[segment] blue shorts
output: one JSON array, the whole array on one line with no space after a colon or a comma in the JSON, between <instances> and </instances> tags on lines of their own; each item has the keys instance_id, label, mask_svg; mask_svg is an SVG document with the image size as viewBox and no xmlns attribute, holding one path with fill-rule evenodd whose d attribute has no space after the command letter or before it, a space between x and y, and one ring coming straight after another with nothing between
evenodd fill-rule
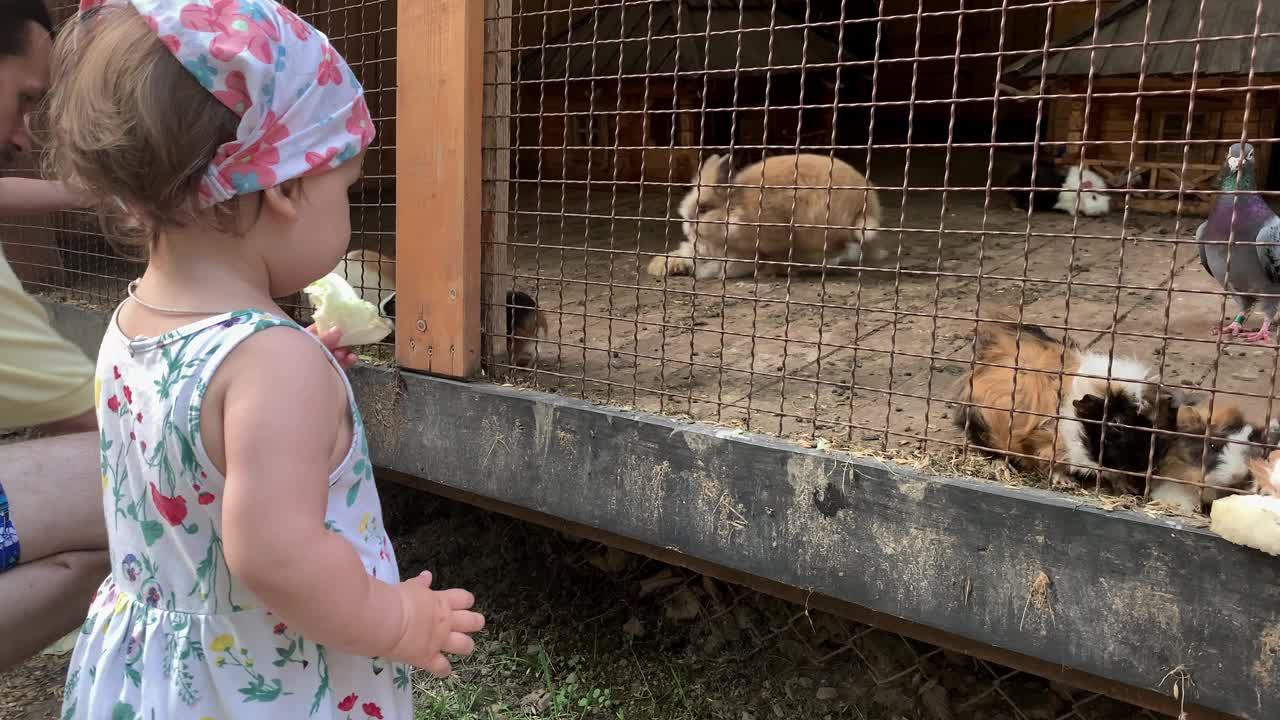
<instances>
[{"instance_id":1,"label":"blue shorts","mask_svg":"<svg viewBox=\"0 0 1280 720\"><path fill-rule=\"evenodd\" d=\"M17 565L19 560L20 546L17 533L12 522L8 500L2 486L0 486L0 574Z\"/></svg>"}]
</instances>

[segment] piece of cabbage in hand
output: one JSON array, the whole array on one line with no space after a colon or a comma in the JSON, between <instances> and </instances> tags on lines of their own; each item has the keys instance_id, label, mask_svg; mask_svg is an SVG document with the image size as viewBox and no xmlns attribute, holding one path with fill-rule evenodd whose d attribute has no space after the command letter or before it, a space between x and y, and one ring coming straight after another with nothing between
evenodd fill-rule
<instances>
[{"instance_id":1,"label":"piece of cabbage in hand","mask_svg":"<svg viewBox=\"0 0 1280 720\"><path fill-rule=\"evenodd\" d=\"M395 328L390 320L381 316L376 306L362 298L346 280L336 273L331 273L305 287L305 291L315 309L313 315L319 333L323 335L337 327L342 334L339 346L344 347L372 344L384 340Z\"/></svg>"},{"instance_id":2,"label":"piece of cabbage in hand","mask_svg":"<svg viewBox=\"0 0 1280 720\"><path fill-rule=\"evenodd\" d=\"M1230 542L1266 552L1275 556L1280 556L1280 498L1260 495L1232 495L1216 500L1212 505L1210 515L1211 519L1210 530Z\"/></svg>"}]
</instances>

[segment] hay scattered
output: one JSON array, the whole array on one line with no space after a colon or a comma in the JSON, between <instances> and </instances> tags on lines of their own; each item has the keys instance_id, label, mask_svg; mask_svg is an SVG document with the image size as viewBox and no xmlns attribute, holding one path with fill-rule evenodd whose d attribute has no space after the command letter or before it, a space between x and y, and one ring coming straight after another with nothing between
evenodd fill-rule
<instances>
[{"instance_id":1,"label":"hay scattered","mask_svg":"<svg viewBox=\"0 0 1280 720\"><path fill-rule=\"evenodd\" d=\"M1037 611L1047 611L1051 623L1057 624L1050 596L1052 583L1048 575L1042 570L1030 584L1027 597L1019 627L1020 632L1025 624L1028 610L1034 606Z\"/></svg>"},{"instance_id":2,"label":"hay scattered","mask_svg":"<svg viewBox=\"0 0 1280 720\"><path fill-rule=\"evenodd\" d=\"M1187 692L1190 687L1194 687L1194 682L1188 669L1183 665L1178 665L1162 679L1158 687L1162 687L1172 679L1172 695L1175 701L1179 702L1179 711L1178 720L1189 720L1185 709Z\"/></svg>"},{"instance_id":3,"label":"hay scattered","mask_svg":"<svg viewBox=\"0 0 1280 720\"><path fill-rule=\"evenodd\" d=\"M1175 506L1155 501L1145 502L1142 497L1134 495L1115 495L1099 490L1088 490L1080 486L1054 487L1046 474L1020 472L1005 462L987 457L972 449L966 452L956 448L925 454L917 450L865 446L851 443L796 438L796 442L803 446L849 457L898 466L922 474L992 482L1011 489L1027 489L1050 490L1057 494L1070 497L1086 505L1110 512L1123 510L1142 513L1151 517L1176 519L1189 527L1208 528L1208 517L1200 513L1188 514Z\"/></svg>"}]
</instances>

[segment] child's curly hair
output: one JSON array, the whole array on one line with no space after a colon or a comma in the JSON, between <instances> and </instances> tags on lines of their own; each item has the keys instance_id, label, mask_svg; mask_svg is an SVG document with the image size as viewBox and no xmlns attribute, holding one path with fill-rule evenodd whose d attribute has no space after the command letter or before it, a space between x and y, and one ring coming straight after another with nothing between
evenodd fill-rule
<instances>
[{"instance_id":1,"label":"child's curly hair","mask_svg":"<svg viewBox=\"0 0 1280 720\"><path fill-rule=\"evenodd\" d=\"M132 8L108 6L71 20L56 39L53 60L53 87L47 102L46 170L74 190L101 199L104 227L116 250L129 257L145 259L152 243L163 229L205 222L225 231L237 232L238 198L205 211L196 207L197 187L218 147L235 139L239 118L196 80L168 50L143 17Z\"/></svg>"}]
</instances>

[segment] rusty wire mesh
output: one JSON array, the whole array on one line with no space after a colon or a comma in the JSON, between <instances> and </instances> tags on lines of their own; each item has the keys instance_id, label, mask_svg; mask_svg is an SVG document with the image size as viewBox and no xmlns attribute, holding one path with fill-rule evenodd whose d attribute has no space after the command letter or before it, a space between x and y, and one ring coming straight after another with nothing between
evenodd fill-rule
<instances>
[{"instance_id":1,"label":"rusty wire mesh","mask_svg":"<svg viewBox=\"0 0 1280 720\"><path fill-rule=\"evenodd\" d=\"M572 553L554 544L543 546L534 538L546 534L515 520L499 520L505 537L518 537L545 552L548 546L584 572L597 574L590 585L611 582L625 588L626 602L613 604L601 614L612 631L652 640L652 634L681 635L686 655L713 663L752 668L761 675L750 693L756 719L818 716L934 720L1149 720L1167 717L1111 698L908 637L892 629L878 628L797 602L783 600L747 586L727 582L591 542L571 541ZM1033 592L1028 596L1024 621L1028 628L1051 622L1051 602ZM1163 688L1179 683L1183 698L1195 691L1187 678L1172 672ZM810 704L813 698L822 701L821 711Z\"/></svg>"},{"instance_id":2,"label":"rusty wire mesh","mask_svg":"<svg viewBox=\"0 0 1280 720\"><path fill-rule=\"evenodd\" d=\"M1218 172L1232 143L1251 142L1260 196L1271 199L1280 69L1280 10L1258 0L1203 2L1077 0L909 2L503 0L487 22L510 30L509 44L489 44L489 60L510 59L511 83L487 82L510 97L510 113L489 112L485 122L510 122L511 167L486 179L510 184L510 205L486 210L506 219L488 243L506 243L508 264L485 267L485 281L518 290L539 307L547 327L507 328L540 340L534 361L491 353L488 366L513 381L601 402L763 431L860 454L914 459L934 469L973 469L974 409L988 422L1039 381L1056 386L1051 401L1017 405L1016 421L1077 419L1098 438L1095 462L1079 459L1052 428L1049 443L983 442L1023 466L1062 477L1078 469L1083 491L1146 495L1162 480L1205 485L1224 444L1238 444L1232 488L1246 486L1245 459L1266 452L1278 353L1208 332L1236 304L1200 263L1194 233L1218 196ZM877 240L864 244L862 258L837 268L837 255L863 232L869 212L860 203L846 225L835 220L852 187L836 160L862 172L882 203ZM1139 368L1136 412L1125 415L1122 394L1104 393L1096 417L1072 407L1087 379L1119 378L1124 360ZM1004 319L1016 349L999 360L974 357L975 321ZM1032 363L1035 326L1073 342L1081 355ZM1084 166L1106 186L1058 193L1072 166ZM1179 403L1192 403L1211 418L1207 429L1174 422ZM702 162L728 153L732 175L697 179ZM1002 373L1003 401L961 393ZM1162 464L1168 446L1187 453L1199 473ZM1131 467L1106 460L1110 451L1148 458ZM1254 254L1255 240L1233 234L1228 248ZM800 170L799 154L815 154L821 172ZM775 162L773 175L750 172L763 157ZM1084 363L1088 352L1104 358L1101 370ZM683 263L678 275L660 268L663 261ZM1173 395L1173 417L1159 402Z\"/></svg>"},{"instance_id":3,"label":"rusty wire mesh","mask_svg":"<svg viewBox=\"0 0 1280 720\"><path fill-rule=\"evenodd\" d=\"M1260 194L1271 200L1280 174L1273 150L1280 97L1280 11L1261 0L1124 2L1120 0L862 0L499 0L486 35L510 39L488 49L485 61L510 60L510 81L487 80L486 92L510 95L509 110L484 119L510 125L509 137L490 140L485 151L510 150L511 164L484 178L509 188L507 203L484 209L499 229L485 242L505 245L509 265L484 267L484 282L525 294L508 298L508 332L537 337L536 354L518 368L498 333L490 337L487 368L505 379L601 402L774 433L853 453L891 457L936 470L1013 478L1004 467L979 461L957 418L962 379L980 368L1026 368L1017 352L1008 363L980 363L972 353L976 320L1002 310L1109 358L1134 357L1152 369L1157 389L1199 388L1219 410L1239 408L1255 430L1270 423L1280 353L1206 332L1234 310L1232 298L1201 267L1193 234L1216 196L1215 177L1232 142L1253 143ZM364 84L379 134L352 202L353 246L392 258L378 274L349 270L353 284L384 300L393 288L395 221L395 0L301 0L286 3L330 36ZM740 188L779 197L771 216L688 223L680 208L691 189L695 206L720 189L690 182L710 153L728 153L737 172L763 157L789 157L803 152L850 163L875 188L882 205L877 243L884 257L840 268L795 258L799 241L867 228L832 224L830 199L817 218L797 218L801 191L830 194L841 187L830 171L816 183L760 181ZM112 305L138 270L111 254L88 213L62 213L4 224L5 255L26 282L52 296ZM785 233L787 253L747 276L692 278L648 273L653 258L670 258L691 229L710 224L744 235L748 256L698 255L693 265L756 258L765 232ZM1110 211L1099 217L1012 207L1018 191L1056 192L1035 178L1082 163L1106 180ZM1023 712L1002 688L1010 676L992 666L981 697L1005 699L1014 717L1134 717L1132 708L1101 715L1077 697L1048 716ZM903 641L911 656L875 681L920 677L941 653ZM837 640L807 641L816 655L856 654L870 631L846 625ZM1264 445L1254 435L1218 437L1212 427L1190 433L1175 425L1165 434L1216 444ZM1145 496L1161 472L1152 447L1143 446L1147 467L1129 472ZM801 632L811 620L791 610L778 632ZM1061 418L1057 396L1049 412L1023 411L1026 417ZM1074 463L1058 453L1056 434L1048 451L1056 466ZM1059 366L1047 372L1060 385L1074 373ZM1234 251L1252 252L1249 240L1232 237ZM1106 438L1133 426L1109 423ZM57 1L63 18L76 4ZM1069 208L1086 200L1068 192Z\"/></svg>"},{"instance_id":4,"label":"rusty wire mesh","mask_svg":"<svg viewBox=\"0 0 1280 720\"><path fill-rule=\"evenodd\" d=\"M814 718L876 720L1152 720L1165 717L1101 695L908 637L903 626L874 627L834 613L812 595L792 593L793 603L745 585L718 579L524 521L457 504L444 498L387 485L388 525L400 540L406 566L454 555L447 546L460 543L468 574L459 581L479 591L492 583L485 610L518 619L520 629L533 629L539 647L555 654L582 652L592 657L591 670L621 674L623 680L607 683L616 699L658 699L654 706L624 707L626 717L664 718L707 717L755 720ZM1032 587L1026 600L1018 600L1028 631L1052 624L1053 590L1042 596ZM1180 696L1193 703L1197 690L1190 678L1172 672L1161 687L1181 686ZM488 551L479 565L470 558L478 534ZM494 680L487 665L476 679L482 685ZM656 654L671 668L648 670ZM695 669L700 678L685 677L675 668ZM460 665L460 673L476 673L475 664ZM678 698L694 698L695 713Z\"/></svg>"},{"instance_id":5,"label":"rusty wire mesh","mask_svg":"<svg viewBox=\"0 0 1280 720\"><path fill-rule=\"evenodd\" d=\"M289 0L283 3L328 36L361 81L378 136L364 157L363 176L350 195L352 236L349 256L336 268L365 298L393 312L395 285L395 218L396 0ZM142 266L125 260L111 250L95 213L84 211L54 213L26 218L2 220L5 257L27 286L49 297L113 308L124 295L128 282L141 274ZM302 293L280 299L282 307L301 322L310 323L311 308ZM74 0L49 0L49 5L59 23L72 16L79 4ZM39 177L39 158L23 157L16 168L5 169L13 175ZM373 359L390 359L393 354L393 337L368 351ZM42 117L31 118L37 131L43 124Z\"/></svg>"},{"instance_id":6,"label":"rusty wire mesh","mask_svg":"<svg viewBox=\"0 0 1280 720\"><path fill-rule=\"evenodd\" d=\"M812 688L818 697L848 701L853 708L863 707L873 717L916 717L929 720L982 720L1043 718L1057 720L1149 719L1166 717L1095 693L1084 691L995 663L921 642L893 632L771 597L752 589L675 569L641 566L648 574L637 578L641 597L656 593L666 619L686 624L700 651L722 662L745 663L758 654L770 654L795 671L820 669L832 685ZM1030 612L1034 622L1047 621L1047 608L1038 606ZM761 698L762 707L772 705L767 695Z\"/></svg>"},{"instance_id":7,"label":"rusty wire mesh","mask_svg":"<svg viewBox=\"0 0 1280 720\"><path fill-rule=\"evenodd\" d=\"M349 253L338 270L362 296L376 305L386 314L394 315L395 277L396 186L395 177L397 53L397 0L295 0L284 3L327 36L361 82L377 133L374 143L365 153L362 178L350 193L352 235ZM394 336L377 346L376 358L388 360L394 357ZM300 298L294 298L291 309L304 320L310 310Z\"/></svg>"}]
</instances>

